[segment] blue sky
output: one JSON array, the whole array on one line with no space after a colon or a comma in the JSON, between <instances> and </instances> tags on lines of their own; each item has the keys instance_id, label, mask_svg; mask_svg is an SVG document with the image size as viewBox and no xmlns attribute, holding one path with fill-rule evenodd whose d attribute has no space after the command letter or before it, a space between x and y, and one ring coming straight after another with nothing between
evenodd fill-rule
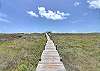
<instances>
[{"instance_id":1,"label":"blue sky","mask_svg":"<svg viewBox=\"0 0 100 71\"><path fill-rule=\"evenodd\" d=\"M100 32L100 0L0 0L0 32L2 33L6 32L10 33L17 32L44 32L48 31L57 32L90 32Z\"/></svg>"}]
</instances>

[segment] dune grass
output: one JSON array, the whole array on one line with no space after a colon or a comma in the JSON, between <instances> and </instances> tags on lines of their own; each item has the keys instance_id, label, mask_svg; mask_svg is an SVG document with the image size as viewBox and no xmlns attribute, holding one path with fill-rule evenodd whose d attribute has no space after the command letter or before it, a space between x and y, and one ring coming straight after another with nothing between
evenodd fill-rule
<instances>
[{"instance_id":1,"label":"dune grass","mask_svg":"<svg viewBox=\"0 0 100 71\"><path fill-rule=\"evenodd\" d=\"M35 71L36 67L38 63L42 52L44 48L44 45L46 41L46 39L44 35L45 34L26 34L28 35L23 34L21 38L18 38L13 40L0 42L0 71Z\"/></svg>"},{"instance_id":2,"label":"dune grass","mask_svg":"<svg viewBox=\"0 0 100 71\"><path fill-rule=\"evenodd\" d=\"M53 39L55 44L57 44L57 48L61 57L62 57L63 62L67 71L100 71L100 34L52 34L52 39Z\"/></svg>"},{"instance_id":3,"label":"dune grass","mask_svg":"<svg viewBox=\"0 0 100 71\"><path fill-rule=\"evenodd\" d=\"M57 49L59 53L62 58L64 64L67 71L100 71L100 34L50 34L52 35L51 37L53 40L56 45L57 43ZM17 37L12 37L8 36L11 38L9 42L9 40L0 42L0 71L35 71L36 67L38 63L42 52L44 48L44 44L46 43L46 39L44 34L38 34L34 33L36 34L21 34L21 36L19 39L20 34L13 35ZM7 38L8 38L7 34L6 37ZM4 34L3 36L5 36Z\"/></svg>"}]
</instances>

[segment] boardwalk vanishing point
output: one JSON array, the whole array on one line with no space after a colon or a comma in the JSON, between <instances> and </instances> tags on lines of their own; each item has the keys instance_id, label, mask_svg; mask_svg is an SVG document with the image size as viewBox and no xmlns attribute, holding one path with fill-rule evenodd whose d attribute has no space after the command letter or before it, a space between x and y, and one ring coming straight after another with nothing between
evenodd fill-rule
<instances>
[{"instance_id":1,"label":"boardwalk vanishing point","mask_svg":"<svg viewBox=\"0 0 100 71\"><path fill-rule=\"evenodd\" d=\"M57 50L56 49L56 48L53 42L50 38L46 32L47 42L45 46L45 50L43 52L41 56L41 60L40 60L36 69L36 71L66 71L66 70L62 62L63 61L59 61L61 60Z\"/></svg>"}]
</instances>

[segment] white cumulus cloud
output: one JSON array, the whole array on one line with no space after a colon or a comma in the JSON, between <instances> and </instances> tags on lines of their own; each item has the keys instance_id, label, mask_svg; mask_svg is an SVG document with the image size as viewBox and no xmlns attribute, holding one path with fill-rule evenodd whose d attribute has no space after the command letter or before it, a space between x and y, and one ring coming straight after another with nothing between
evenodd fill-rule
<instances>
[{"instance_id":1,"label":"white cumulus cloud","mask_svg":"<svg viewBox=\"0 0 100 71\"><path fill-rule=\"evenodd\" d=\"M58 11L46 10L45 7L38 7L38 14L34 13L36 12L30 11L26 11L27 13L28 14L35 17L42 17L40 18L45 17L46 19L57 20L61 20L66 19L69 15L70 17L70 13L66 13Z\"/></svg>"},{"instance_id":2,"label":"white cumulus cloud","mask_svg":"<svg viewBox=\"0 0 100 71\"><path fill-rule=\"evenodd\" d=\"M27 11L28 14L35 17L38 17L38 15L32 11Z\"/></svg>"},{"instance_id":3,"label":"white cumulus cloud","mask_svg":"<svg viewBox=\"0 0 100 71\"><path fill-rule=\"evenodd\" d=\"M91 8L100 9L100 0L88 0L87 3L89 3L89 7Z\"/></svg>"},{"instance_id":4,"label":"white cumulus cloud","mask_svg":"<svg viewBox=\"0 0 100 71\"><path fill-rule=\"evenodd\" d=\"M80 2L76 2L78 1L74 2L74 6L76 7L80 5Z\"/></svg>"},{"instance_id":5,"label":"white cumulus cloud","mask_svg":"<svg viewBox=\"0 0 100 71\"><path fill-rule=\"evenodd\" d=\"M64 16L70 16L70 13L66 13L58 11L57 10L57 14Z\"/></svg>"},{"instance_id":6,"label":"white cumulus cloud","mask_svg":"<svg viewBox=\"0 0 100 71\"><path fill-rule=\"evenodd\" d=\"M51 10L48 10L46 11L45 7L38 7L39 13L40 16L43 17L48 18L46 19L58 20L62 20L67 18L67 16L71 15L68 13L66 13L58 11L55 12Z\"/></svg>"}]
</instances>

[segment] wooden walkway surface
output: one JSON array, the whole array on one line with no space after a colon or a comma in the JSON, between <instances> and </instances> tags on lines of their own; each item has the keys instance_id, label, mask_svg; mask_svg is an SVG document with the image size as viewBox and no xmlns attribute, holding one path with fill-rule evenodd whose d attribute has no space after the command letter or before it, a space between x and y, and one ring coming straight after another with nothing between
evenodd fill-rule
<instances>
[{"instance_id":1,"label":"wooden walkway surface","mask_svg":"<svg viewBox=\"0 0 100 71\"><path fill-rule=\"evenodd\" d=\"M36 71L66 71L66 70L63 64L60 60L60 57L57 50L56 49L56 48L53 42L48 35L49 34L46 34L47 40L47 42L45 46L45 50L43 52L41 56L41 62L40 60L36 69Z\"/></svg>"}]
</instances>

